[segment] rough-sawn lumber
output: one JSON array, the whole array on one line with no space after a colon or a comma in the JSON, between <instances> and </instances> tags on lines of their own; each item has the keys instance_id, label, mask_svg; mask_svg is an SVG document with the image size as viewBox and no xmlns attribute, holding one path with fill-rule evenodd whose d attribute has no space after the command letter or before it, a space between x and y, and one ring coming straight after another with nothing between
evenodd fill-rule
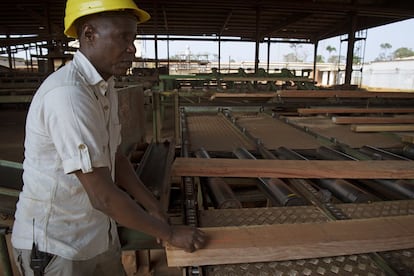
<instances>
[{"instance_id":1,"label":"rough-sawn lumber","mask_svg":"<svg viewBox=\"0 0 414 276\"><path fill-rule=\"evenodd\" d=\"M306 115L315 114L349 114L356 113L354 114L383 113L414 113L414 108L363 108L343 107L317 107L313 108L298 108L297 111L300 114Z\"/></svg>"},{"instance_id":2,"label":"rough-sawn lumber","mask_svg":"<svg viewBox=\"0 0 414 276\"><path fill-rule=\"evenodd\" d=\"M351 116L340 116L338 117L332 117L332 121L336 124L413 124L414 122L414 117L373 117L361 116L357 117Z\"/></svg>"},{"instance_id":3,"label":"rough-sawn lumber","mask_svg":"<svg viewBox=\"0 0 414 276\"><path fill-rule=\"evenodd\" d=\"M255 160L237 159L215 158L206 159L196 158L184 158L180 157L175 159L172 168L172 174L175 176L194 176L227 177L256 177L279 178L337 178L360 179L414 179L414 163L410 161L390 160L342 161L344 160L269 160L259 159Z\"/></svg>"},{"instance_id":4,"label":"rough-sawn lumber","mask_svg":"<svg viewBox=\"0 0 414 276\"><path fill-rule=\"evenodd\" d=\"M414 93L398 92L377 92L345 90L329 90L323 91L311 90L313 91L305 90L281 90L277 92L277 93L280 98L403 98L414 99Z\"/></svg>"},{"instance_id":5,"label":"rough-sawn lumber","mask_svg":"<svg viewBox=\"0 0 414 276\"><path fill-rule=\"evenodd\" d=\"M206 247L193 253L187 253L182 250L167 246L167 260L169 266L194 266L241 263L277 261L334 256L414 248L414 214L405 216L387 217L367 219L334 221L319 223L293 224L265 225L258 226L202 228L210 238Z\"/></svg>"},{"instance_id":6,"label":"rough-sawn lumber","mask_svg":"<svg viewBox=\"0 0 414 276\"><path fill-rule=\"evenodd\" d=\"M414 134L409 134L405 135L402 135L402 139L400 139L404 142L410 143L414 143Z\"/></svg>"},{"instance_id":7,"label":"rough-sawn lumber","mask_svg":"<svg viewBox=\"0 0 414 276\"><path fill-rule=\"evenodd\" d=\"M363 124L365 125L351 125L351 130L355 132L399 132L410 131L414 131L414 124L406 124L378 125L369 125Z\"/></svg>"},{"instance_id":8,"label":"rough-sawn lumber","mask_svg":"<svg viewBox=\"0 0 414 276\"><path fill-rule=\"evenodd\" d=\"M225 93L217 92L219 93L214 93L210 98L210 100L214 100L216 98L262 98L269 99L277 96L277 94L275 93Z\"/></svg>"}]
</instances>

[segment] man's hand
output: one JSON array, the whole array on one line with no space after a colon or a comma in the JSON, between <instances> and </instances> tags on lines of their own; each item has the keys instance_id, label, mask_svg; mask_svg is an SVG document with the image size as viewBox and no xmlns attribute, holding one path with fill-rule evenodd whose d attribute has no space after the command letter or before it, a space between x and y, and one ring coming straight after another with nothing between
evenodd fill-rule
<instances>
[{"instance_id":1,"label":"man's hand","mask_svg":"<svg viewBox=\"0 0 414 276\"><path fill-rule=\"evenodd\" d=\"M173 246L184 249L187 252L193 252L198 249L203 248L207 241L207 238L204 232L194 227L186 226L171 226L171 233L169 239L166 241Z\"/></svg>"},{"instance_id":2,"label":"man's hand","mask_svg":"<svg viewBox=\"0 0 414 276\"><path fill-rule=\"evenodd\" d=\"M166 212L160 211L150 211L149 214L158 219L168 224L170 224L170 220L168 214Z\"/></svg>"},{"instance_id":3,"label":"man's hand","mask_svg":"<svg viewBox=\"0 0 414 276\"><path fill-rule=\"evenodd\" d=\"M168 224L170 224L170 220L168 214L165 212L159 211L151 212L153 211L149 212L150 215ZM162 239L158 237L156 237L156 240L158 244L160 244L162 243Z\"/></svg>"}]
</instances>

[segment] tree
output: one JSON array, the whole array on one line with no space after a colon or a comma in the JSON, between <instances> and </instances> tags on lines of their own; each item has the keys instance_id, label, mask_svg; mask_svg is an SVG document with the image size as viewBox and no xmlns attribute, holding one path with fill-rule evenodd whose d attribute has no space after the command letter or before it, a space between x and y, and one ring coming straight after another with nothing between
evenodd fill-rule
<instances>
[{"instance_id":1,"label":"tree","mask_svg":"<svg viewBox=\"0 0 414 276\"><path fill-rule=\"evenodd\" d=\"M414 52L411 48L401 47L394 51L393 54L394 59L398 58L402 58L414 56Z\"/></svg>"},{"instance_id":2,"label":"tree","mask_svg":"<svg viewBox=\"0 0 414 276\"><path fill-rule=\"evenodd\" d=\"M316 62L319 63L324 63L325 61L324 62L324 57L321 55L317 55L316 58Z\"/></svg>"},{"instance_id":3,"label":"tree","mask_svg":"<svg viewBox=\"0 0 414 276\"><path fill-rule=\"evenodd\" d=\"M289 62L294 62L298 61L297 58L296 54L294 53L290 53L286 55L284 55L284 61Z\"/></svg>"},{"instance_id":4,"label":"tree","mask_svg":"<svg viewBox=\"0 0 414 276\"><path fill-rule=\"evenodd\" d=\"M337 56L331 55L333 56L329 57L328 62L331 63L337 64L341 62L345 62L345 57L341 55L342 56Z\"/></svg>"},{"instance_id":5,"label":"tree","mask_svg":"<svg viewBox=\"0 0 414 276\"><path fill-rule=\"evenodd\" d=\"M360 64L362 60L361 57L354 55L353 58L353 64Z\"/></svg>"},{"instance_id":6,"label":"tree","mask_svg":"<svg viewBox=\"0 0 414 276\"><path fill-rule=\"evenodd\" d=\"M381 61L390 60L392 58L388 53L389 49L393 48L392 47L392 45L388 43L383 43L379 45L382 51L379 55L375 60L376 61Z\"/></svg>"},{"instance_id":7,"label":"tree","mask_svg":"<svg viewBox=\"0 0 414 276\"><path fill-rule=\"evenodd\" d=\"M332 61L337 61L338 59L337 57L335 60L331 54L332 52L336 52L336 48L332 46L328 45L326 48L326 52L327 50L329 54L328 61L329 62L336 63Z\"/></svg>"},{"instance_id":8,"label":"tree","mask_svg":"<svg viewBox=\"0 0 414 276\"><path fill-rule=\"evenodd\" d=\"M293 56L294 54L294 59L293 61L297 62L301 62L304 61L300 59L298 54L298 50L303 47L302 46L302 45L295 43L290 43L289 47L294 51Z\"/></svg>"},{"instance_id":9,"label":"tree","mask_svg":"<svg viewBox=\"0 0 414 276\"><path fill-rule=\"evenodd\" d=\"M330 55L331 53L332 52L336 52L336 48L332 46L328 45L326 48L326 49L329 53Z\"/></svg>"}]
</instances>

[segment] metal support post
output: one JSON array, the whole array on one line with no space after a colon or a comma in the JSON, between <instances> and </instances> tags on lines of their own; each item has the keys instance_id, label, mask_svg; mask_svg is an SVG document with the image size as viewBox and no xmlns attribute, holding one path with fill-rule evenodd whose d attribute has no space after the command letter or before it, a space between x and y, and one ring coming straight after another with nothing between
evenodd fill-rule
<instances>
[{"instance_id":1,"label":"metal support post","mask_svg":"<svg viewBox=\"0 0 414 276\"><path fill-rule=\"evenodd\" d=\"M161 119L160 100L160 93L158 92L153 92L152 95L153 116L153 133L154 139L156 143L160 142L161 136L161 132L162 124Z\"/></svg>"}]
</instances>

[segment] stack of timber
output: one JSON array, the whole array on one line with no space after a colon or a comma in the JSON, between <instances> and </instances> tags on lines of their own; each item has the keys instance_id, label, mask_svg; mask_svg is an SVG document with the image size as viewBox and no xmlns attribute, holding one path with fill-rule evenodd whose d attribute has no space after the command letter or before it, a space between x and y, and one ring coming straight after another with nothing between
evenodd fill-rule
<instances>
[{"instance_id":1,"label":"stack of timber","mask_svg":"<svg viewBox=\"0 0 414 276\"><path fill-rule=\"evenodd\" d=\"M298 108L297 111L300 115L324 114L405 114L409 113L410 114L414 113L414 108L399 108L377 107L369 108L347 107L319 107L315 108Z\"/></svg>"},{"instance_id":2,"label":"stack of timber","mask_svg":"<svg viewBox=\"0 0 414 276\"><path fill-rule=\"evenodd\" d=\"M356 98L365 99L376 98L387 99L391 98L408 99L414 99L414 93L394 92L373 92L357 90L303 90L282 90L277 92L278 97L285 99L292 98L336 98L340 99L349 98Z\"/></svg>"},{"instance_id":3,"label":"stack of timber","mask_svg":"<svg viewBox=\"0 0 414 276\"><path fill-rule=\"evenodd\" d=\"M314 115L321 114L328 115L333 115L332 120L335 124L349 124L352 131L357 132L410 132L414 131L414 108L408 107L374 107L370 108L350 107L318 107L314 108L298 108L297 112L301 115Z\"/></svg>"}]
</instances>

